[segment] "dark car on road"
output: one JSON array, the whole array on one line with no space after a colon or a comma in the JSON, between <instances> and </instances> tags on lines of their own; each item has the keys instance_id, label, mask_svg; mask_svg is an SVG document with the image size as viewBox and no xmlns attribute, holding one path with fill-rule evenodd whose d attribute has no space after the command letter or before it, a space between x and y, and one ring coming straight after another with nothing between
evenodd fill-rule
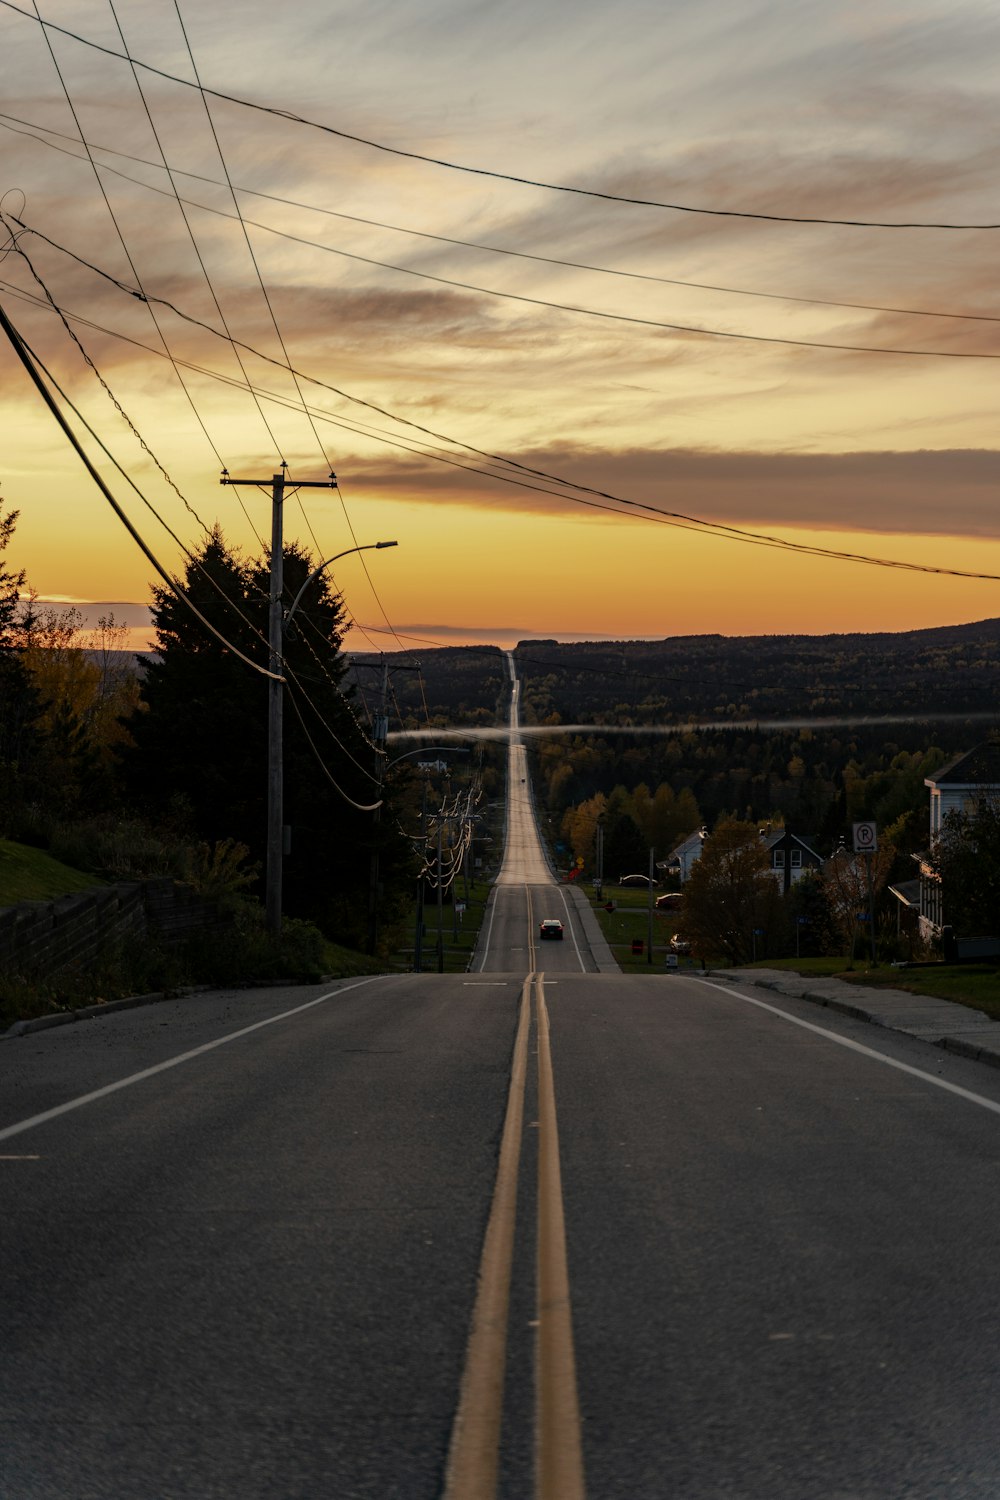
<instances>
[{"instance_id":1,"label":"dark car on road","mask_svg":"<svg viewBox=\"0 0 1000 1500\"><path fill-rule=\"evenodd\" d=\"M540 923L540 930L539 935L541 939L553 939L562 940L564 935L563 923L558 919L543 919Z\"/></svg>"},{"instance_id":2,"label":"dark car on road","mask_svg":"<svg viewBox=\"0 0 1000 1500\"><path fill-rule=\"evenodd\" d=\"M658 886L659 882L643 874L630 874L620 876L618 883L621 886L627 886L654 887Z\"/></svg>"}]
</instances>

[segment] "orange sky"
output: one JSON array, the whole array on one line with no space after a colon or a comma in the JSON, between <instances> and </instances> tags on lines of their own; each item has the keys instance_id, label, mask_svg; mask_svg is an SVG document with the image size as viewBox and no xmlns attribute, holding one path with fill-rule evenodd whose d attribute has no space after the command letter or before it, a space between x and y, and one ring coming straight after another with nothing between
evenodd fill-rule
<instances>
[{"instance_id":1,"label":"orange sky","mask_svg":"<svg viewBox=\"0 0 1000 1500\"><path fill-rule=\"evenodd\" d=\"M8 228L31 227L0 268L2 305L179 541L192 548L217 519L234 545L257 552L269 529L268 496L220 488L218 470L269 476L283 456L299 479L338 471L340 496L311 490L289 505L288 531L325 556L391 535L400 548L336 565L359 648L421 639L514 641L520 638L904 629L1000 615L998 583L826 561L666 526L642 506L822 547L1000 576L995 435L1000 375L995 278L997 231L781 223L629 205L430 166L219 100L210 102L224 167L197 91L140 68L144 100L126 63L60 33L49 34L71 98L67 101L37 22L5 6L0 17L9 80L3 111ZM632 198L754 214L969 225L996 217L991 84L1000 30L991 6L916 0L903 11L710 0L703 7L577 4L572 13L511 4L500 17L460 4L379 7L349 4L284 11L250 0L235 31L226 11L184 15L203 83L406 151ZM9 558L43 597L144 605L152 570L81 470L8 349L0 354L5 433L4 501L22 513ZM136 0L123 22L133 56L181 79L193 69L165 0ZM88 438L85 443L131 518L168 569L183 566L176 541ZM42 14L90 41L121 52L108 12L87 0L67 0ZM487 455L499 456L617 498L511 486ZM50 309L32 265L158 463L151 461ZM70 155L79 126L95 148L107 204L89 162ZM224 180L238 184L256 269ZM152 295L157 318L107 277ZM223 319L243 346L243 365L218 332ZM159 151L189 207L186 226Z\"/></svg>"}]
</instances>

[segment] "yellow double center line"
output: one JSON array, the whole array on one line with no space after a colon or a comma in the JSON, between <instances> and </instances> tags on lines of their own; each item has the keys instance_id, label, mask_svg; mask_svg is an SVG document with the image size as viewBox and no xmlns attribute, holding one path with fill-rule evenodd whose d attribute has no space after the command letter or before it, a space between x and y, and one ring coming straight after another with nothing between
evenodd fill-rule
<instances>
[{"instance_id":1,"label":"yellow double center line","mask_svg":"<svg viewBox=\"0 0 1000 1500\"><path fill-rule=\"evenodd\" d=\"M538 1044L539 1155L538 1168L536 1391L535 1416L535 1500L585 1500L581 1431L576 1382L555 1097L543 980L540 974L524 980L494 1195L480 1262L479 1283L447 1464L444 1500L495 1500L500 1446L510 1288L523 1117L532 987L535 995Z\"/></svg>"}]
</instances>

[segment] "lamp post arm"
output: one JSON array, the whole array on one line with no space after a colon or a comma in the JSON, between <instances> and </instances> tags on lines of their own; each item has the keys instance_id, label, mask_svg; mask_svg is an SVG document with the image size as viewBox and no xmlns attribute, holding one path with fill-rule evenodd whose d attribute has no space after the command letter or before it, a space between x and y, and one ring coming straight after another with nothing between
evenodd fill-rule
<instances>
[{"instance_id":1,"label":"lamp post arm","mask_svg":"<svg viewBox=\"0 0 1000 1500\"><path fill-rule=\"evenodd\" d=\"M460 747L452 745L446 746L421 746L414 750L401 754L385 764L382 769L387 770L407 758L416 755L425 755L435 751L443 753L468 754L472 752L466 747Z\"/></svg>"},{"instance_id":2,"label":"lamp post arm","mask_svg":"<svg viewBox=\"0 0 1000 1500\"><path fill-rule=\"evenodd\" d=\"M287 628L295 613L306 589L325 569L342 557L367 550L378 550L398 546L398 541L390 540L350 548L324 561L309 574L303 583L291 605L284 615L284 623Z\"/></svg>"}]
</instances>

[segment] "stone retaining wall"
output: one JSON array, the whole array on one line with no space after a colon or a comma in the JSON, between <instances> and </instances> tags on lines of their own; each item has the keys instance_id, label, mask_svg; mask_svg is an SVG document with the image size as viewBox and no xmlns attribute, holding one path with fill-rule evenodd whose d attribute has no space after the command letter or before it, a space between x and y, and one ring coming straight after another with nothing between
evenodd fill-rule
<instances>
[{"instance_id":1,"label":"stone retaining wall","mask_svg":"<svg viewBox=\"0 0 1000 1500\"><path fill-rule=\"evenodd\" d=\"M179 947L196 932L226 930L231 923L218 909L217 903L167 879L152 879L140 882L107 886L45 902L26 902L0 909L0 974L30 980L47 979L68 968L83 968L127 937L154 938L168 948Z\"/></svg>"}]
</instances>

